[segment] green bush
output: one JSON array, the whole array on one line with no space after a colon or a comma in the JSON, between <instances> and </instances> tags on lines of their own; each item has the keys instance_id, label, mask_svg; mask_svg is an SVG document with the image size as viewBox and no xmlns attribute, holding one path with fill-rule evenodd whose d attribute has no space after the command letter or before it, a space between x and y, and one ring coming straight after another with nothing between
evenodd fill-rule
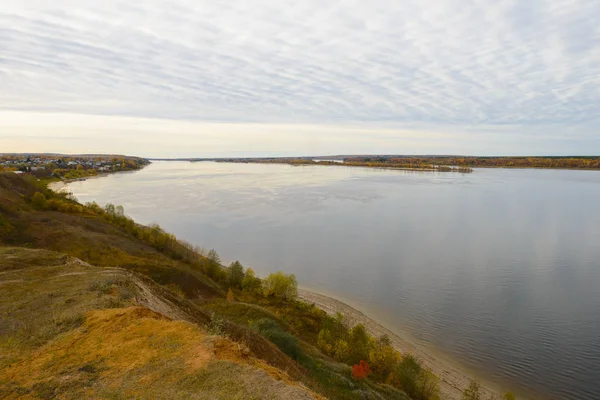
<instances>
[{"instance_id":1,"label":"green bush","mask_svg":"<svg viewBox=\"0 0 600 400\"><path fill-rule=\"evenodd\" d=\"M479 383L475 381L471 381L469 387L463 392L461 400L482 400L481 387Z\"/></svg>"},{"instance_id":2,"label":"green bush","mask_svg":"<svg viewBox=\"0 0 600 400\"><path fill-rule=\"evenodd\" d=\"M296 298L298 294L296 278L294 274L286 275L279 271L271 274L264 280L264 287L265 295L279 297L288 300Z\"/></svg>"},{"instance_id":3,"label":"green bush","mask_svg":"<svg viewBox=\"0 0 600 400\"><path fill-rule=\"evenodd\" d=\"M223 272L223 270L221 266L221 262L220 257L217 252L212 248L208 253L206 259L203 264L203 268L205 273L214 279L218 281L222 281L227 276Z\"/></svg>"},{"instance_id":4,"label":"green bush","mask_svg":"<svg viewBox=\"0 0 600 400\"><path fill-rule=\"evenodd\" d=\"M381 380L385 380L393 371L399 360L399 354L392 345L390 339L387 335L383 335L375 341L375 344L369 354L369 364L374 375Z\"/></svg>"},{"instance_id":5,"label":"green bush","mask_svg":"<svg viewBox=\"0 0 600 400\"><path fill-rule=\"evenodd\" d=\"M350 354L349 364L358 364L362 360L369 360L369 353L371 349L371 338L363 324L358 324L350 330L350 337L348 343Z\"/></svg>"},{"instance_id":6,"label":"green bush","mask_svg":"<svg viewBox=\"0 0 600 400\"><path fill-rule=\"evenodd\" d=\"M273 343L284 353L294 360L298 360L302 353L298 339L294 336L284 331L275 320L264 318L255 322L253 326L259 333Z\"/></svg>"},{"instance_id":7,"label":"green bush","mask_svg":"<svg viewBox=\"0 0 600 400\"><path fill-rule=\"evenodd\" d=\"M39 192L35 192L33 196L32 197L32 204L37 208L42 210L46 208L47 202L46 196L43 193Z\"/></svg>"},{"instance_id":8,"label":"green bush","mask_svg":"<svg viewBox=\"0 0 600 400\"><path fill-rule=\"evenodd\" d=\"M247 292L251 292L256 293L260 291L262 287L262 283L261 279L256 277L252 268L248 268L245 273L244 277L242 281L242 289Z\"/></svg>"},{"instance_id":9,"label":"green bush","mask_svg":"<svg viewBox=\"0 0 600 400\"><path fill-rule=\"evenodd\" d=\"M423 367L418 359L410 354L405 354L394 370L392 381L393 385L401 389L414 400L435 400L439 399L439 379L429 370Z\"/></svg>"},{"instance_id":10,"label":"green bush","mask_svg":"<svg viewBox=\"0 0 600 400\"><path fill-rule=\"evenodd\" d=\"M1 215L0 216L0 237L6 235L7 235L14 231L14 227L6 218Z\"/></svg>"}]
</instances>

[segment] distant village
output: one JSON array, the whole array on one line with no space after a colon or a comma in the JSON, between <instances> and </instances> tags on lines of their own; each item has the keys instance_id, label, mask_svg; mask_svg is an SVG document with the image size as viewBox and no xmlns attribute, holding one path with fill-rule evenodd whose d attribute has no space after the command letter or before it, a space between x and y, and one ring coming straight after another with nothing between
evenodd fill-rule
<instances>
[{"instance_id":1,"label":"distant village","mask_svg":"<svg viewBox=\"0 0 600 400\"><path fill-rule=\"evenodd\" d=\"M19 174L29 174L40 178L79 179L103 173L137 170L142 168L150 162L146 159L134 157L116 156L77 156L55 155L33 155L11 154L0 154L0 171L7 171Z\"/></svg>"}]
</instances>

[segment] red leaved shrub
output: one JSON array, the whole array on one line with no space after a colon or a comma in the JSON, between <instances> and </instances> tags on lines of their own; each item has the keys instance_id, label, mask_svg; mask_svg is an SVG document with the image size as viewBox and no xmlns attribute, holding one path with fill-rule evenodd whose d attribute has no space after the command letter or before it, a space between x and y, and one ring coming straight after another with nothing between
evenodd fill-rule
<instances>
[{"instance_id":1,"label":"red leaved shrub","mask_svg":"<svg viewBox=\"0 0 600 400\"><path fill-rule=\"evenodd\" d=\"M353 378L357 380L365 379L371 372L368 363L361 359L360 364L356 364L353 366L352 373Z\"/></svg>"}]
</instances>

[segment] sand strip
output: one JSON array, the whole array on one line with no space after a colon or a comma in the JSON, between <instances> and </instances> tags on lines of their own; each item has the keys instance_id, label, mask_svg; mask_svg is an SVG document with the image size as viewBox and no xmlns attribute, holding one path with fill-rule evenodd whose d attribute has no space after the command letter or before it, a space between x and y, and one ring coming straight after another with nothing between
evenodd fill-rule
<instances>
[{"instance_id":1,"label":"sand strip","mask_svg":"<svg viewBox=\"0 0 600 400\"><path fill-rule=\"evenodd\" d=\"M56 181L48 184L48 188L54 191L55 192L59 192L67 188L67 183L66 183L63 181Z\"/></svg>"}]
</instances>

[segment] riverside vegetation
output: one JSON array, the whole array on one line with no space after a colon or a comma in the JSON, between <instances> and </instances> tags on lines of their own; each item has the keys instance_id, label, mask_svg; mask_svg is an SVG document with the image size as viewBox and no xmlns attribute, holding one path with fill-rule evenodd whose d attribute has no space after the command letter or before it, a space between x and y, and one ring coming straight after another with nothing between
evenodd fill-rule
<instances>
[{"instance_id":1,"label":"riverside vegetation","mask_svg":"<svg viewBox=\"0 0 600 400\"><path fill-rule=\"evenodd\" d=\"M272 164L288 164L294 166L316 165L321 166L342 166L380 168L440 172L449 172L472 173L472 168L465 166L457 166L449 164L437 164L429 160L416 157L402 158L403 159L376 157L375 159L369 158L362 159L348 158L341 160L315 160L311 158L304 158L254 158L232 159L218 159L217 162L249 163Z\"/></svg>"},{"instance_id":2,"label":"riverside vegetation","mask_svg":"<svg viewBox=\"0 0 600 400\"><path fill-rule=\"evenodd\" d=\"M363 325L350 326L341 314L331 316L313 305L298 300L296 276L277 272L263 279L237 261L225 268L216 250L204 251L169 234L157 225L142 226L126 216L122 206L90 204L82 205L66 194L53 192L34 177L23 177L10 173L0 173L0 398L207 398L257 398L403 399L440 399L438 379L413 356L396 352L387 336L371 337ZM463 400L484 400L475 381L463 392ZM515 399L510 393L504 399Z\"/></svg>"},{"instance_id":3,"label":"riverside vegetation","mask_svg":"<svg viewBox=\"0 0 600 400\"><path fill-rule=\"evenodd\" d=\"M564 157L560 156L516 157L507 156L503 157L447 156L383 156L337 156L332 159L323 159L317 160L311 157L271 158L245 158L219 159L215 161L224 162L251 163L286 164L297 166L304 165L339 166L350 166L376 168L403 169L421 171L452 172L470 173L474 167L481 168L532 168L555 169L581 169L596 170L600 169L600 157L592 156L580 156Z\"/></svg>"}]
</instances>

